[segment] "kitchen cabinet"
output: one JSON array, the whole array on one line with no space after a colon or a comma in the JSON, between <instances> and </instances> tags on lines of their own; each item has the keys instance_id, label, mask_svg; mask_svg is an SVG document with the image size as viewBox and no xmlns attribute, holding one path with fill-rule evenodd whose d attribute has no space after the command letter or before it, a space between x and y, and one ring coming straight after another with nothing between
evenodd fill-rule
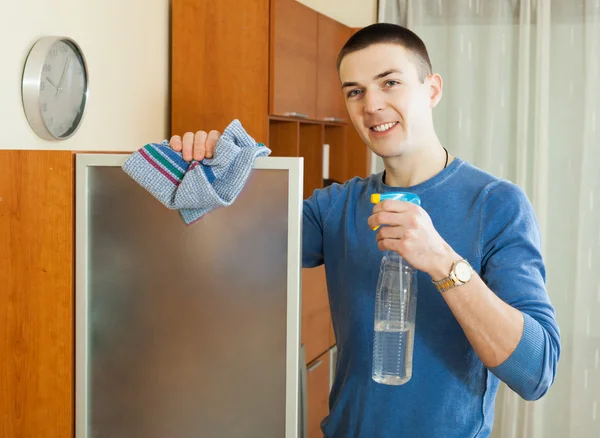
<instances>
[{"instance_id":1,"label":"kitchen cabinet","mask_svg":"<svg viewBox=\"0 0 600 438\"><path fill-rule=\"evenodd\" d=\"M370 154L349 120L337 76L336 60L339 49L357 29L348 27L317 12L294 0L258 0L251 2L244 0L172 0L171 123L170 135L191 131L216 129L221 131L235 118L239 119L248 133L271 148L274 156L305 156L305 197L323 185L317 175L322 175L322 163L317 159L324 141L332 139L330 178L341 183L355 176L366 177L370 172ZM308 124L320 124L324 132L323 136Z\"/></svg>"},{"instance_id":2,"label":"kitchen cabinet","mask_svg":"<svg viewBox=\"0 0 600 438\"><path fill-rule=\"evenodd\" d=\"M310 363L326 351L332 346L330 333L331 321L327 288L325 278L325 269L323 265L315 268L303 268L302 273L302 342L305 347L306 362Z\"/></svg>"},{"instance_id":3,"label":"kitchen cabinet","mask_svg":"<svg viewBox=\"0 0 600 438\"><path fill-rule=\"evenodd\" d=\"M350 28L326 16L320 14L318 18L318 46L317 53L318 63L317 86L317 119L321 120L340 121L349 121L348 115L345 106L345 101L341 90L339 77L336 63L338 54L346 42L353 32Z\"/></svg>"},{"instance_id":4,"label":"kitchen cabinet","mask_svg":"<svg viewBox=\"0 0 600 438\"><path fill-rule=\"evenodd\" d=\"M306 363L299 362L291 345L299 345L300 261L296 258L300 232L300 217L298 193L292 187L299 185L298 159L269 164L252 177L237 204L216 210L199 223L187 228L178 213L164 207L120 170L126 154L76 154L71 151L2 150L0 160L7 167L0 175L0 386L0 437L70 438L88 436L150 436L186 436L201 425L213 437L216 430L270 437L290 436L297 426L299 406L288 403L300 395L295 377ZM178 255L184 263L166 263L152 254ZM231 276L232 259L249 269ZM226 243L217 237L219 228L233 230ZM266 240L260 233L272 233L274 247L259 245ZM179 404L185 409L162 409L165 401L171 406ZM266 214L275 225L264 228ZM234 424L227 420L232 416L242 419ZM256 201L265 202L265 209L256 207ZM152 239L162 227L161 239ZM284 176L285 165L292 169Z\"/></svg>"},{"instance_id":5,"label":"kitchen cabinet","mask_svg":"<svg viewBox=\"0 0 600 438\"><path fill-rule=\"evenodd\" d=\"M294 0L271 0L271 47L270 70L271 79L270 88L270 114L284 116L292 114L296 114L304 118L314 119L316 115L317 81L317 39L318 13L304 5Z\"/></svg>"},{"instance_id":6,"label":"kitchen cabinet","mask_svg":"<svg viewBox=\"0 0 600 438\"><path fill-rule=\"evenodd\" d=\"M308 402L308 438L322 438L323 436L320 426L321 421L329 414L329 406L330 364L330 352L326 351L312 362L307 365L307 380Z\"/></svg>"},{"instance_id":7,"label":"kitchen cabinet","mask_svg":"<svg viewBox=\"0 0 600 438\"><path fill-rule=\"evenodd\" d=\"M0 161L5 169L0 174L0 358L0 437L23 437L68 438L73 436L74 414L74 359L73 354L74 332L74 298L73 275L74 234L73 223L74 172L72 153L68 151L0 151Z\"/></svg>"},{"instance_id":8,"label":"kitchen cabinet","mask_svg":"<svg viewBox=\"0 0 600 438\"><path fill-rule=\"evenodd\" d=\"M173 0L171 14L172 29L171 36L171 132L181 134L190 131L217 129L221 131L235 118L239 118L246 129L256 140L265 143L267 139L269 82L269 0L253 0L249 2L241 0Z\"/></svg>"},{"instance_id":9,"label":"kitchen cabinet","mask_svg":"<svg viewBox=\"0 0 600 438\"><path fill-rule=\"evenodd\" d=\"M367 177L370 173L370 153L349 120L337 75L336 60L340 48L357 29L348 27L317 12L294 0L172 0L171 134L181 134L187 131L217 129L222 131L232 119L239 119L248 133L271 149L271 156L304 157L304 198L308 198L314 190L323 187L323 146L329 144L329 180L342 183L354 177ZM306 362L313 362L335 344L328 301L324 267L302 270L303 278L302 336L306 349ZM309 396L309 410L319 399Z\"/></svg>"}]
</instances>

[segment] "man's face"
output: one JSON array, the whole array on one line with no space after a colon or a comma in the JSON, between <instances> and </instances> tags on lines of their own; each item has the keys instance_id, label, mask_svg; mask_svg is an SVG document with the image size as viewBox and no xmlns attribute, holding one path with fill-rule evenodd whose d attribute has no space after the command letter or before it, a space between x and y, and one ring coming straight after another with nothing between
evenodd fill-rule
<instances>
[{"instance_id":1,"label":"man's face","mask_svg":"<svg viewBox=\"0 0 600 438\"><path fill-rule=\"evenodd\" d=\"M433 134L433 127L431 111L441 96L441 78L436 75L428 76L423 83L420 79L415 62L415 57L401 45L393 44L376 44L349 54L343 58L339 72L348 112L355 127L366 144L378 155L384 158L398 156L417 147Z\"/></svg>"}]
</instances>

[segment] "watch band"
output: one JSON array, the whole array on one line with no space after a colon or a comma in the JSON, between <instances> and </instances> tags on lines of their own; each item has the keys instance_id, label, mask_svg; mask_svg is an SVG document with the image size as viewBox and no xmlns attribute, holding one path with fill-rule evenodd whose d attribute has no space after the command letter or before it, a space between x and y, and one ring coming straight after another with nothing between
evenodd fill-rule
<instances>
[{"instance_id":1,"label":"watch band","mask_svg":"<svg viewBox=\"0 0 600 438\"><path fill-rule=\"evenodd\" d=\"M444 292L456 286L455 280L450 277L448 277L436 282L435 281L433 282L435 286L440 292Z\"/></svg>"}]
</instances>

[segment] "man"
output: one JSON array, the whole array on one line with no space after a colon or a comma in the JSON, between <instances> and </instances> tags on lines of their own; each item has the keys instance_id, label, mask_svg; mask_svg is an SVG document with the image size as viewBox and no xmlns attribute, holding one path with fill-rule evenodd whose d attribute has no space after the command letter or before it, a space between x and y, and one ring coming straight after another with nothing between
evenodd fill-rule
<instances>
[{"instance_id":1,"label":"man","mask_svg":"<svg viewBox=\"0 0 600 438\"><path fill-rule=\"evenodd\" d=\"M545 269L540 250L540 238L534 211L521 188L488 174L461 159L450 156L440 143L433 126L432 111L442 97L442 77L433 73L425 44L410 30L391 24L376 24L360 30L349 39L338 57L338 69L351 121L369 148L384 160L385 172L363 179L357 178L316 191L304 204L303 239L303 266L312 267L325 263L332 316L338 349L338 366L330 398L330 415L321 423L324 436L338 438L439 437L448 438L489 437L493 421L494 401L500 379L525 399L534 400L543 396L554 381L560 350L560 337L554 311L545 289ZM371 379L375 291L383 249L397 251L418 272L418 297L412 380L401 386L382 385ZM172 137L170 145L188 160L211 157L219 132L213 131ZM420 195L422 207L399 201L384 201L372 207L370 194L390 191L406 191Z\"/></svg>"}]
</instances>

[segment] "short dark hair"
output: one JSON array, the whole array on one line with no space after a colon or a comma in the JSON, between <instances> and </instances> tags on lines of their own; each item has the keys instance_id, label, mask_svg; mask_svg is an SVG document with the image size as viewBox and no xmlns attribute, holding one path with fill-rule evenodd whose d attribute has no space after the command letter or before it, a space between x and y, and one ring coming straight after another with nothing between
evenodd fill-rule
<instances>
[{"instance_id":1,"label":"short dark hair","mask_svg":"<svg viewBox=\"0 0 600 438\"><path fill-rule=\"evenodd\" d=\"M363 28L350 37L339 53L337 60L337 67L338 71L344 57L349 54L366 48L375 44L397 44L402 46L410 52L415 57L417 72L421 81L432 73L432 67L426 46L420 37L410 30L402 26L389 23L376 23Z\"/></svg>"}]
</instances>

